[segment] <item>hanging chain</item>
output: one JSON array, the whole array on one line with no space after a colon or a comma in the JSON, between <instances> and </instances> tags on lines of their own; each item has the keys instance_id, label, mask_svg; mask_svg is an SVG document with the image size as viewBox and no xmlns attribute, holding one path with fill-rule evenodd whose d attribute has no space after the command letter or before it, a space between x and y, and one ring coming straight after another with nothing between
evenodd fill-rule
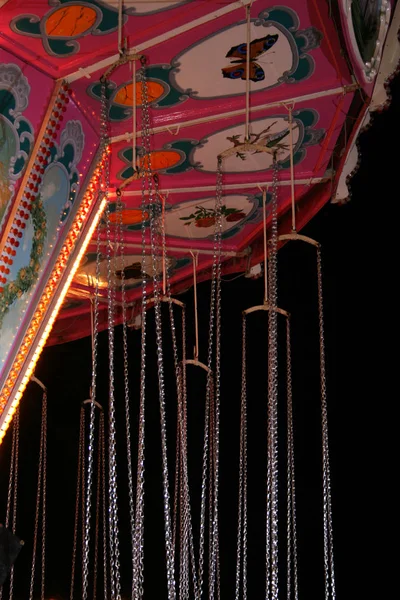
<instances>
[{"instance_id":1,"label":"hanging chain","mask_svg":"<svg viewBox=\"0 0 400 600\"><path fill-rule=\"evenodd\" d=\"M278 333L277 312L277 256L278 234L277 202L278 182L278 164L274 156L273 169L272 202L272 226L269 267L269 299L270 309L268 315L268 468L267 491L267 528L266 577L266 599L278 600L278 470L278 356L277 337Z\"/></svg>"},{"instance_id":2,"label":"hanging chain","mask_svg":"<svg viewBox=\"0 0 400 600\"><path fill-rule=\"evenodd\" d=\"M19 414L20 408L18 406L14 415L13 420L12 446L10 464L9 483L8 487L7 504L5 524L6 529L8 529L10 522L11 508L12 506L12 524L11 529L13 534L16 534L17 503L18 481L19 457ZM14 565L12 565L10 571L9 600L12 600L13 595L14 575ZM3 591L3 586L0 589L0 600L2 599Z\"/></svg>"},{"instance_id":3,"label":"hanging chain","mask_svg":"<svg viewBox=\"0 0 400 600\"><path fill-rule=\"evenodd\" d=\"M87 600L89 576L90 534L93 472L94 441L95 427L95 404L97 393L97 374L98 340L99 301L100 261L101 261L100 242L100 234L101 222L98 223L97 229L96 252L95 292L93 302L93 309L92 354L92 365L91 396L89 430L88 452L86 486L86 496L84 500L84 486L82 489L82 499L85 503L84 534L84 542L82 566L83 571L82 582L82 600ZM100 142L100 160L104 159L107 149L107 112L106 89L106 81L101 81L101 119ZM100 187L99 196L101 197L104 192ZM84 446L81 452L84 453ZM108 162L106 159L106 166Z\"/></svg>"},{"instance_id":4,"label":"hanging chain","mask_svg":"<svg viewBox=\"0 0 400 600\"><path fill-rule=\"evenodd\" d=\"M102 466L101 473L102 497L102 510L103 532L103 573L104 595L104 600L108 599L107 556L108 556L107 549L107 525L106 510L107 506L106 501L106 462L105 439L105 421L104 412L102 411L100 415L99 432L99 451L101 455L101 462Z\"/></svg>"},{"instance_id":5,"label":"hanging chain","mask_svg":"<svg viewBox=\"0 0 400 600\"><path fill-rule=\"evenodd\" d=\"M240 446L239 463L239 490L237 548L236 577L235 600L239 600L240 596L240 587L241 569L243 569L243 591L242 596L243 600L247 600L247 383L246 379L247 375L246 370L246 315L243 313L242 322L242 373L241 396Z\"/></svg>"},{"instance_id":6,"label":"hanging chain","mask_svg":"<svg viewBox=\"0 0 400 600\"><path fill-rule=\"evenodd\" d=\"M298 581L297 558L297 539L296 516L295 479L294 452L293 415L292 390L291 348L290 319L286 318L286 340L287 362L287 600L292 599L292 587L294 592L293 599L298 600ZM293 583L292 580L292 572L293 574Z\"/></svg>"},{"instance_id":7,"label":"hanging chain","mask_svg":"<svg viewBox=\"0 0 400 600\"><path fill-rule=\"evenodd\" d=\"M141 205L142 217L142 300L141 317L142 321L141 334L141 358L140 391L139 423L138 438L138 453L136 499L134 548L133 553L133 565L132 600L139 600L143 597L144 571L143 535L144 531L144 487L145 465L145 421L146 361L146 324L147 284L146 261L146 211L147 207L146 196L146 178L142 176L142 201ZM148 111L148 99L145 66L143 61L139 74L139 80L141 84L142 124L142 137L147 140L145 145L149 145L150 127Z\"/></svg>"},{"instance_id":8,"label":"hanging chain","mask_svg":"<svg viewBox=\"0 0 400 600\"><path fill-rule=\"evenodd\" d=\"M13 508L12 529L12 533L16 534L17 512L18 486L19 460L19 445L20 423L20 407L18 406L15 413L14 418L14 422L13 437L15 432L15 451L14 474L14 489ZM13 596L14 582L14 565L12 565L10 575L9 600L12 600Z\"/></svg>"},{"instance_id":9,"label":"hanging chain","mask_svg":"<svg viewBox=\"0 0 400 600\"><path fill-rule=\"evenodd\" d=\"M121 263L121 285L122 307L122 311L123 351L124 383L125 409L126 440L127 448L128 485L129 497L129 506L131 530L132 554L132 574L134 570L134 537L135 531L134 498L133 472L132 463L131 440L130 409L129 374L128 346L127 331L126 296L124 234L122 224L122 207L121 196L118 195L117 205L118 225L118 242L120 251Z\"/></svg>"},{"instance_id":10,"label":"hanging chain","mask_svg":"<svg viewBox=\"0 0 400 600\"><path fill-rule=\"evenodd\" d=\"M158 234L158 220L161 216L161 207L157 193L158 183L158 176L152 174L151 161L150 128L150 119L147 81L145 80L142 86L142 136L144 151L142 165L144 182L147 187L149 198L151 261L152 272L156 331L158 377L159 389L162 462L163 482L163 495L165 539L167 570L167 577L168 599L172 600L176 599L174 552L171 519L168 474L167 445L167 439L165 405L165 387L162 340L162 330L160 296L159 265L158 252L161 245Z\"/></svg>"},{"instance_id":11,"label":"hanging chain","mask_svg":"<svg viewBox=\"0 0 400 600\"><path fill-rule=\"evenodd\" d=\"M329 451L328 428L327 393L326 378L325 352L324 329L323 304L322 269L321 250L318 245L317 252L318 301L319 319L320 361L321 395L322 433L323 473L323 512L324 534L324 562L325 584L325 600L335 600L336 595L334 565L333 540L332 508Z\"/></svg>"},{"instance_id":12,"label":"hanging chain","mask_svg":"<svg viewBox=\"0 0 400 600\"><path fill-rule=\"evenodd\" d=\"M45 563L46 541L46 511L47 489L47 393L44 392L42 401L45 407L44 412L43 442L43 476L42 499L42 538L41 555L42 563L41 574L42 578L41 583L41 600L44 600L45 590Z\"/></svg>"},{"instance_id":13,"label":"hanging chain","mask_svg":"<svg viewBox=\"0 0 400 600\"><path fill-rule=\"evenodd\" d=\"M153 286L156 329L157 353L158 378L159 388L160 410L161 439L162 453L163 488L163 497L167 573L168 599L174 600L176 596L175 578L174 551L172 541L172 535L168 473L167 446L166 416L165 409L165 386L162 339L162 326L160 296L159 265L157 250L158 250L158 234L157 222L160 217L160 207L153 189L151 182L151 156L146 147L146 157L147 161L146 168L149 186L149 198L150 202L154 201L153 210L150 219L150 235L153 281Z\"/></svg>"},{"instance_id":14,"label":"hanging chain","mask_svg":"<svg viewBox=\"0 0 400 600\"><path fill-rule=\"evenodd\" d=\"M178 493L180 502L180 509L181 531L179 594L180 600L189 600L189 549L191 544L190 540L193 536L191 519L187 456L187 409L186 386L186 376L182 377L185 363L179 363L178 349L173 304L171 300L171 288L168 267L165 271L166 289L167 293L173 350L177 395L177 440L175 486L174 515L173 548L175 553L176 543L176 529L178 506ZM182 356L185 361L186 331L186 321L185 308L183 305L182 310ZM167 265L167 258L164 220L159 220L161 224L161 232L163 264ZM192 558L193 584L195 591L197 588L195 560L193 553Z\"/></svg>"},{"instance_id":15,"label":"hanging chain","mask_svg":"<svg viewBox=\"0 0 400 600\"><path fill-rule=\"evenodd\" d=\"M111 600L120 600L120 579L118 513L116 446L115 390L115 374L114 355L115 333L114 329L115 323L115 272L117 247L116 230L113 240L111 235L110 210L108 194L110 173L109 159L106 155L104 163L103 182L103 193L107 200L106 213L106 243L107 281L107 301L108 309L107 313L109 358L109 478L109 528L110 562ZM101 98L102 102L102 124L101 131L103 152L108 155L108 102L106 90L107 80L103 77ZM114 256L112 251L114 247Z\"/></svg>"},{"instance_id":16,"label":"hanging chain","mask_svg":"<svg viewBox=\"0 0 400 600\"><path fill-rule=\"evenodd\" d=\"M184 492L185 498L184 502L185 520L185 526L188 530L187 534L188 538L190 561L192 573L192 580L193 592L195 600L199 600L200 596L200 592L197 575L193 528L191 513L191 505L187 458L187 446L188 442L187 425L187 382L186 359L186 318L185 309L182 312L182 360L180 372L181 377L182 411L182 420L183 424L182 435L182 452L184 456Z\"/></svg>"},{"instance_id":17,"label":"hanging chain","mask_svg":"<svg viewBox=\"0 0 400 600\"><path fill-rule=\"evenodd\" d=\"M213 600L215 593L215 581L218 576L219 518L218 514L219 486L219 443L220 433L219 429L220 415L220 390L221 368L221 261L222 239L222 212L221 214L223 192L222 187L222 159L218 156L217 171L216 198L215 211L216 217L214 240L212 279L212 295L210 313L209 350L208 379L211 380L212 350L212 330L216 320L215 347L215 379L214 402L214 420L213 443L214 449L213 498L212 517L211 571L209 575L209 599ZM215 301L215 316L213 313L214 303Z\"/></svg>"},{"instance_id":18,"label":"hanging chain","mask_svg":"<svg viewBox=\"0 0 400 600\"><path fill-rule=\"evenodd\" d=\"M72 560L70 592L70 600L73 600L74 594L75 576L77 553L77 544L79 524L79 513L81 490L83 491L84 487L84 482L81 481L82 477L82 461L84 465L83 455L85 432L85 422L84 409L82 405L80 412L79 444L78 449L77 485L76 490L75 514L74 531ZM84 506L84 500L82 499L83 508ZM84 472L84 466L83 468L83 474ZM84 551L84 544L83 549Z\"/></svg>"},{"instance_id":19,"label":"hanging chain","mask_svg":"<svg viewBox=\"0 0 400 600\"><path fill-rule=\"evenodd\" d=\"M94 558L93 573L93 600L96 600L97 592L98 562L99 535L100 531L100 512L101 490L101 481L102 461L101 444L100 435L101 437L100 426L99 431L97 449L98 456L97 457L96 500L96 509L95 532Z\"/></svg>"},{"instance_id":20,"label":"hanging chain","mask_svg":"<svg viewBox=\"0 0 400 600\"><path fill-rule=\"evenodd\" d=\"M34 533L32 562L29 599L32 600L33 596L35 576L36 558L39 525L40 505L42 505L42 534L41 557L41 600L44 600L45 576L45 559L46 527L46 496L47 474L47 460L46 456L47 448L47 393L44 391L42 399L42 413L39 456L38 477L35 518Z\"/></svg>"}]
</instances>

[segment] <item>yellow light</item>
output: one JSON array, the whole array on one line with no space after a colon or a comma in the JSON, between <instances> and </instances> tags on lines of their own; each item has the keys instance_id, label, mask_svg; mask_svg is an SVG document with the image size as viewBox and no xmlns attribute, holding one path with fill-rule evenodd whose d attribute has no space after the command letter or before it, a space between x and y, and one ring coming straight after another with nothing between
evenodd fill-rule
<instances>
[{"instance_id":1,"label":"yellow light","mask_svg":"<svg viewBox=\"0 0 400 600\"><path fill-rule=\"evenodd\" d=\"M75 274L79 266L88 245L108 200L103 198L82 244L77 257L72 266L60 293L56 304L52 312L42 335L37 344L36 349L30 363L25 372L24 376L0 428L0 445L14 413L33 372L38 359L51 331L53 325ZM0 398L0 407L4 401L4 407L7 401L7 397L11 390L7 388L8 380L6 385L3 389ZM34 336L34 328L40 326L34 318L27 333L30 339ZM47 297L47 303L51 297L51 294L46 292L42 295ZM55 269L59 270L59 263L55 265ZM52 281L58 281L53 275ZM51 287L55 287L51 283L49 282ZM35 327L31 327L33 323ZM17 356L16 360L20 359Z\"/></svg>"}]
</instances>

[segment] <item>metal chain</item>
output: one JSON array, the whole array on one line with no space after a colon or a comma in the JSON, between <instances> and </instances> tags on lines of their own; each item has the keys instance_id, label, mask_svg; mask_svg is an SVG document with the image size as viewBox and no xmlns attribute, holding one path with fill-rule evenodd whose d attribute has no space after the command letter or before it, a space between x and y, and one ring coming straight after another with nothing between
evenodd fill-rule
<instances>
[{"instance_id":1,"label":"metal chain","mask_svg":"<svg viewBox=\"0 0 400 600\"><path fill-rule=\"evenodd\" d=\"M110 208L108 195L109 185L109 160L106 156L103 174L104 178L103 193L107 200L106 213L106 243L107 281L107 314L109 358L109 454L108 458L109 466L109 528L110 562L111 600L119 600L121 588L120 580L119 547L118 514L116 444L115 392L115 373L114 354L115 334L114 330L115 324L115 274L117 243L117 239L112 239L110 217ZM104 151L108 154L108 103L106 91L107 81L102 79L102 144ZM114 256L112 251L114 247Z\"/></svg>"},{"instance_id":2,"label":"metal chain","mask_svg":"<svg viewBox=\"0 0 400 600\"><path fill-rule=\"evenodd\" d=\"M101 432L99 426L99 431L97 449L98 456L97 457L96 499L96 509L95 532L94 557L93 572L93 600L96 600L97 592L98 561L99 534L100 528L100 511L101 489L102 456L101 452L100 441Z\"/></svg>"},{"instance_id":3,"label":"metal chain","mask_svg":"<svg viewBox=\"0 0 400 600\"><path fill-rule=\"evenodd\" d=\"M219 521L218 512L219 508L218 504L219 496L219 443L220 433L219 429L220 415L221 346L221 261L222 239L222 212L221 214L223 192L222 187L222 161L219 156L217 166L216 202L215 204L216 222L215 224L212 281L212 288L214 289L216 330L215 337L215 369L214 430L213 435L214 455L213 494L212 521L213 525L212 530L212 540L211 571L209 574L209 599L213 600L215 593L215 579L218 578L218 555ZM212 336L211 329L214 325L214 316L211 308L210 313L209 352L209 367L211 370L212 350Z\"/></svg>"},{"instance_id":4,"label":"metal chain","mask_svg":"<svg viewBox=\"0 0 400 600\"><path fill-rule=\"evenodd\" d=\"M208 466L209 442L209 438L210 434L209 429L210 398L212 393L212 389L214 382L210 372L207 373L206 396L205 404L204 427L203 452L202 463L201 503L200 510L199 552L198 581L198 594L201 599L203 592L204 568L204 553L205 535L206 513L206 498L207 488ZM213 305L211 301L210 321L213 313ZM213 299L213 291L211 291L211 299ZM209 340L209 347L210 345L210 338ZM211 506L210 508L210 515L211 513Z\"/></svg>"},{"instance_id":5,"label":"metal chain","mask_svg":"<svg viewBox=\"0 0 400 600\"><path fill-rule=\"evenodd\" d=\"M105 420L104 413L101 411L99 426L99 451L101 455L101 460L102 466L101 473L102 495L102 510L103 532L103 574L104 596L104 600L108 599L107 557L108 557L107 550L107 528L106 507L107 509L106 500L106 462L105 439Z\"/></svg>"},{"instance_id":6,"label":"metal chain","mask_svg":"<svg viewBox=\"0 0 400 600\"><path fill-rule=\"evenodd\" d=\"M332 507L329 450L328 425L327 394L326 375L325 352L324 327L323 304L322 269L321 249L318 245L317 252L318 301L319 321L320 363L321 395L322 433L323 473L323 512L324 534L324 562L325 584L325 600L335 600L336 596L333 545Z\"/></svg>"},{"instance_id":7,"label":"metal chain","mask_svg":"<svg viewBox=\"0 0 400 600\"><path fill-rule=\"evenodd\" d=\"M17 431L15 418L14 416L13 425L12 441L11 452L10 465L9 480L7 500L6 516L5 523L5 527L8 528L10 519L11 510L11 506L13 501L14 491L14 478L15 466L16 444L16 435ZM2 588L0 588L0 593L2 592Z\"/></svg>"},{"instance_id":8,"label":"metal chain","mask_svg":"<svg viewBox=\"0 0 400 600\"><path fill-rule=\"evenodd\" d=\"M246 315L243 313L242 322L242 372L241 395L240 445L239 460L239 491L237 545L236 578L235 600L239 600L240 596L240 588L241 570L243 567L243 588L242 599L246 600L247 596L247 410L246 351Z\"/></svg>"},{"instance_id":9,"label":"metal chain","mask_svg":"<svg viewBox=\"0 0 400 600\"><path fill-rule=\"evenodd\" d=\"M162 463L163 479L163 495L165 538L167 569L168 600L172 600L176 599L174 552L172 542L172 536L169 489L168 475L167 442L165 403L165 388L163 354L162 339L162 326L160 296L160 285L158 269L157 252L157 230L156 221L159 217L158 207L155 203L150 219L150 235L153 281L153 290L155 302L154 307L155 313L157 351L158 380L159 386L160 414L161 436ZM145 171L150 172L149 182L151 178L150 154L147 154L148 158L148 164ZM157 199L152 192L154 188L150 187L150 202Z\"/></svg>"},{"instance_id":10,"label":"metal chain","mask_svg":"<svg viewBox=\"0 0 400 600\"><path fill-rule=\"evenodd\" d=\"M19 449L19 406L18 406L14 415L13 422L12 445L10 463L9 483L8 488L7 502L5 526L8 530L10 520L11 508L12 506L12 533L16 533L17 503L18 479ZM9 599L12 600L13 595L14 573L14 565L12 565L10 572ZM0 600L2 599L3 593L3 586L0 589Z\"/></svg>"},{"instance_id":11,"label":"metal chain","mask_svg":"<svg viewBox=\"0 0 400 600\"><path fill-rule=\"evenodd\" d=\"M192 573L192 580L193 592L195 600L199 600L200 596L200 592L197 574L194 542L193 527L191 513L191 503L187 461L186 457L186 467L184 473L185 505L185 517L188 529L188 534L190 561ZM182 361L180 373L182 380L181 388L182 392L182 405L184 409L183 416L184 414L183 425L184 427L182 435L183 447L187 449L187 441L188 437L187 430L187 382L186 359L186 318L185 309L182 312Z\"/></svg>"},{"instance_id":12,"label":"metal chain","mask_svg":"<svg viewBox=\"0 0 400 600\"><path fill-rule=\"evenodd\" d=\"M42 535L41 558L41 600L44 600L45 574L45 546L46 516L46 497L47 471L46 466L47 436L47 393L44 392L42 398L42 412L39 455L38 478L36 503L32 562L30 584L29 600L32 600L33 596L35 576L36 558L39 524L40 505L42 504Z\"/></svg>"},{"instance_id":13,"label":"metal chain","mask_svg":"<svg viewBox=\"0 0 400 600\"><path fill-rule=\"evenodd\" d=\"M79 511L81 491L84 487L84 482L81 481L82 477L82 461L85 433L85 424L84 409L82 405L80 412L80 422L79 435L78 456L77 481L76 493L74 529L73 546L70 591L70 600L73 600L74 595L75 575L77 552L77 543L79 523Z\"/></svg>"},{"instance_id":14,"label":"metal chain","mask_svg":"<svg viewBox=\"0 0 400 600\"><path fill-rule=\"evenodd\" d=\"M81 507L82 529L82 552L85 547L85 533L86 533L84 525L85 523L85 517L86 507L85 500L86 502L85 484L85 470L86 466L85 445L83 445L81 459ZM84 431L83 444L85 443L86 424L86 420L84 418ZM82 560L82 582L84 577L84 563Z\"/></svg>"},{"instance_id":15,"label":"metal chain","mask_svg":"<svg viewBox=\"0 0 400 600\"><path fill-rule=\"evenodd\" d=\"M294 452L293 415L292 390L291 348L290 320L287 316L286 323L286 341L287 363L287 599L292 598L292 587L294 594L294 600L298 600L298 580L297 557L297 539L296 516L295 479ZM292 571L293 573L293 583L292 580Z\"/></svg>"},{"instance_id":16,"label":"metal chain","mask_svg":"<svg viewBox=\"0 0 400 600\"><path fill-rule=\"evenodd\" d=\"M92 367L91 398L89 428L88 453L87 467L85 509L84 530L84 542L82 566L83 571L82 582L82 600L87 600L88 592L89 568L90 542L91 512L93 472L94 439L95 427L95 404L97 393L97 373L98 341L99 299L100 263L101 258L100 245L100 231L101 223L99 222L97 229L95 291L93 302L93 327L92 336L93 340L92 351ZM100 161L103 160L107 151L107 113L106 90L106 83L102 81L101 90L101 118L100 141ZM100 189L99 195L103 196L103 191ZM84 489L83 487L82 500L83 500Z\"/></svg>"},{"instance_id":17,"label":"metal chain","mask_svg":"<svg viewBox=\"0 0 400 600\"><path fill-rule=\"evenodd\" d=\"M193 586L195 597L197 597L197 583L190 501L190 495L187 458L187 406L186 383L186 314L184 305L182 309L182 363L179 362L178 349L173 304L171 300L171 287L168 267L165 273L167 296L169 300L169 311L177 393L177 443L175 484L174 517L173 522L176 524L178 506L177 504L179 489L181 529L179 596L182 600L189 598L190 589L189 578L189 562L192 566ZM164 220L159 218L158 223L162 225L160 233L162 244L162 252L163 264L167 265L167 258ZM175 553L176 543L176 525L173 532L173 547ZM156 192L158 190L156 179Z\"/></svg>"},{"instance_id":18,"label":"metal chain","mask_svg":"<svg viewBox=\"0 0 400 600\"><path fill-rule=\"evenodd\" d=\"M131 529L132 555L132 574L134 569L134 545L135 523L134 491L131 444L130 404L129 377L128 343L127 332L126 298L125 261L124 234L122 224L122 206L121 197L118 196L117 206L118 224L118 242L120 251L121 263L121 285L122 311L123 351L124 383L125 409L126 440L127 448L128 485L129 497L129 506Z\"/></svg>"},{"instance_id":19,"label":"metal chain","mask_svg":"<svg viewBox=\"0 0 400 600\"><path fill-rule=\"evenodd\" d=\"M172 541L172 534L168 472L166 419L165 406L165 389L162 338L162 327L160 297L159 265L158 254L161 244L159 243L157 222L161 214L161 208L155 187L158 177L152 173L151 162L150 129L150 119L147 80L142 87L142 136L144 151L144 155L142 163L143 177L146 181L149 198L151 261L153 277L153 288L156 330L157 357L160 409L161 443L163 482L163 495L165 539L167 570L167 584L169 600L174 600L176 596L174 552Z\"/></svg>"},{"instance_id":20,"label":"metal chain","mask_svg":"<svg viewBox=\"0 0 400 600\"><path fill-rule=\"evenodd\" d=\"M17 514L18 484L19 464L19 445L20 423L20 407L18 406L15 413L14 418L13 437L15 432L15 451L14 474L14 487L13 508L12 529L12 533L16 534ZM9 600L12 600L13 596L14 584L14 565L12 565L10 573Z\"/></svg>"},{"instance_id":21,"label":"metal chain","mask_svg":"<svg viewBox=\"0 0 400 600\"><path fill-rule=\"evenodd\" d=\"M43 421L44 419L43 432L43 476L42 499L42 542L41 553L42 563L41 574L42 578L41 585L41 600L44 600L45 590L45 564L46 542L46 510L47 488L47 394L45 391L43 395L44 414Z\"/></svg>"},{"instance_id":22,"label":"metal chain","mask_svg":"<svg viewBox=\"0 0 400 600\"><path fill-rule=\"evenodd\" d=\"M267 569L266 582L266 599L278 600L279 587L278 582L278 356L277 337L278 331L277 324L277 255L278 233L277 203L278 183L278 164L274 156L273 169L272 212L272 228L270 248L269 273L269 299L270 309L268 315L268 450L267 515L267 540L266 565Z\"/></svg>"},{"instance_id":23,"label":"metal chain","mask_svg":"<svg viewBox=\"0 0 400 600\"><path fill-rule=\"evenodd\" d=\"M172 524L173 528L172 532L173 536L173 545L174 549L176 548L177 530L178 509L179 505L180 475L180 445L181 441L180 420L180 416L179 397L178 397L176 433L176 440L175 463L175 469L174 490L173 513L173 517Z\"/></svg>"},{"instance_id":24,"label":"metal chain","mask_svg":"<svg viewBox=\"0 0 400 600\"><path fill-rule=\"evenodd\" d=\"M142 301L141 316L142 320L141 335L141 362L140 385L139 425L138 436L138 454L135 523L134 552L133 566L134 564L132 587L132 600L140 600L144 592L144 555L143 550L144 516L145 448L145 400L146 384L145 380L146 372L146 319L147 289L146 260L146 178L142 176L142 201L141 205L142 215ZM150 136L148 119L146 115L148 109L147 84L145 67L143 63L139 73L139 80L141 84L142 96L141 100L142 108L142 133L144 139Z\"/></svg>"}]
</instances>

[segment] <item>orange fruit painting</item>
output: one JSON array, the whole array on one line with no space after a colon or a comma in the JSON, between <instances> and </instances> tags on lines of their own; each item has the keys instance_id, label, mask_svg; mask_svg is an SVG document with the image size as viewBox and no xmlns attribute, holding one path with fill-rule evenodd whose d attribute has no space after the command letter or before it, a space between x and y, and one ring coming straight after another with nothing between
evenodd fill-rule
<instances>
[{"instance_id":1,"label":"orange fruit painting","mask_svg":"<svg viewBox=\"0 0 400 600\"><path fill-rule=\"evenodd\" d=\"M137 209L125 209L121 211L122 219L122 223L125 225L134 225L142 222L142 211ZM109 217L110 223L117 224L118 222L118 212L113 212L115 213L110 213ZM148 213L143 214L146 221L149 217Z\"/></svg>"},{"instance_id":2,"label":"orange fruit painting","mask_svg":"<svg viewBox=\"0 0 400 600\"><path fill-rule=\"evenodd\" d=\"M152 169L157 170L161 170L169 168L177 164L181 159L181 155L177 151L169 150L163 150L151 152L151 165ZM143 157L139 159L139 166L141 167L146 166L147 157Z\"/></svg>"},{"instance_id":3,"label":"orange fruit painting","mask_svg":"<svg viewBox=\"0 0 400 600\"><path fill-rule=\"evenodd\" d=\"M75 5L72 5L60 8L50 15L45 24L46 34L50 37L75 37L83 34L92 28L96 22L97 14L94 9L86 6Z\"/></svg>"},{"instance_id":4,"label":"orange fruit painting","mask_svg":"<svg viewBox=\"0 0 400 600\"><path fill-rule=\"evenodd\" d=\"M119 89L114 98L114 103L125 106L132 106L133 100L133 83L128 83ZM147 85L148 93L148 101L152 103L163 95L164 91L164 86L158 82L148 81ZM140 105L142 101L142 82L136 82L136 105Z\"/></svg>"}]
</instances>

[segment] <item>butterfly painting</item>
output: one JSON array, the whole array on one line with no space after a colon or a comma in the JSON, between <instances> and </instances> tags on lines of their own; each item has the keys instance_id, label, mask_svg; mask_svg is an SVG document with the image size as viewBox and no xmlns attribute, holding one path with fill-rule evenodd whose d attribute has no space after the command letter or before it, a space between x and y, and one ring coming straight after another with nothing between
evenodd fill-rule
<instances>
[{"instance_id":1,"label":"butterfly painting","mask_svg":"<svg viewBox=\"0 0 400 600\"><path fill-rule=\"evenodd\" d=\"M277 42L279 35L275 34L273 35L266 35L265 37L253 40L249 46L250 53L249 72L249 78L251 81L258 82L265 79L265 74L263 68L255 60L269 50ZM231 61L231 66L222 69L223 77L231 79L238 79L247 80L247 43L242 44L232 47L226 55L227 58L236 59Z\"/></svg>"}]
</instances>

